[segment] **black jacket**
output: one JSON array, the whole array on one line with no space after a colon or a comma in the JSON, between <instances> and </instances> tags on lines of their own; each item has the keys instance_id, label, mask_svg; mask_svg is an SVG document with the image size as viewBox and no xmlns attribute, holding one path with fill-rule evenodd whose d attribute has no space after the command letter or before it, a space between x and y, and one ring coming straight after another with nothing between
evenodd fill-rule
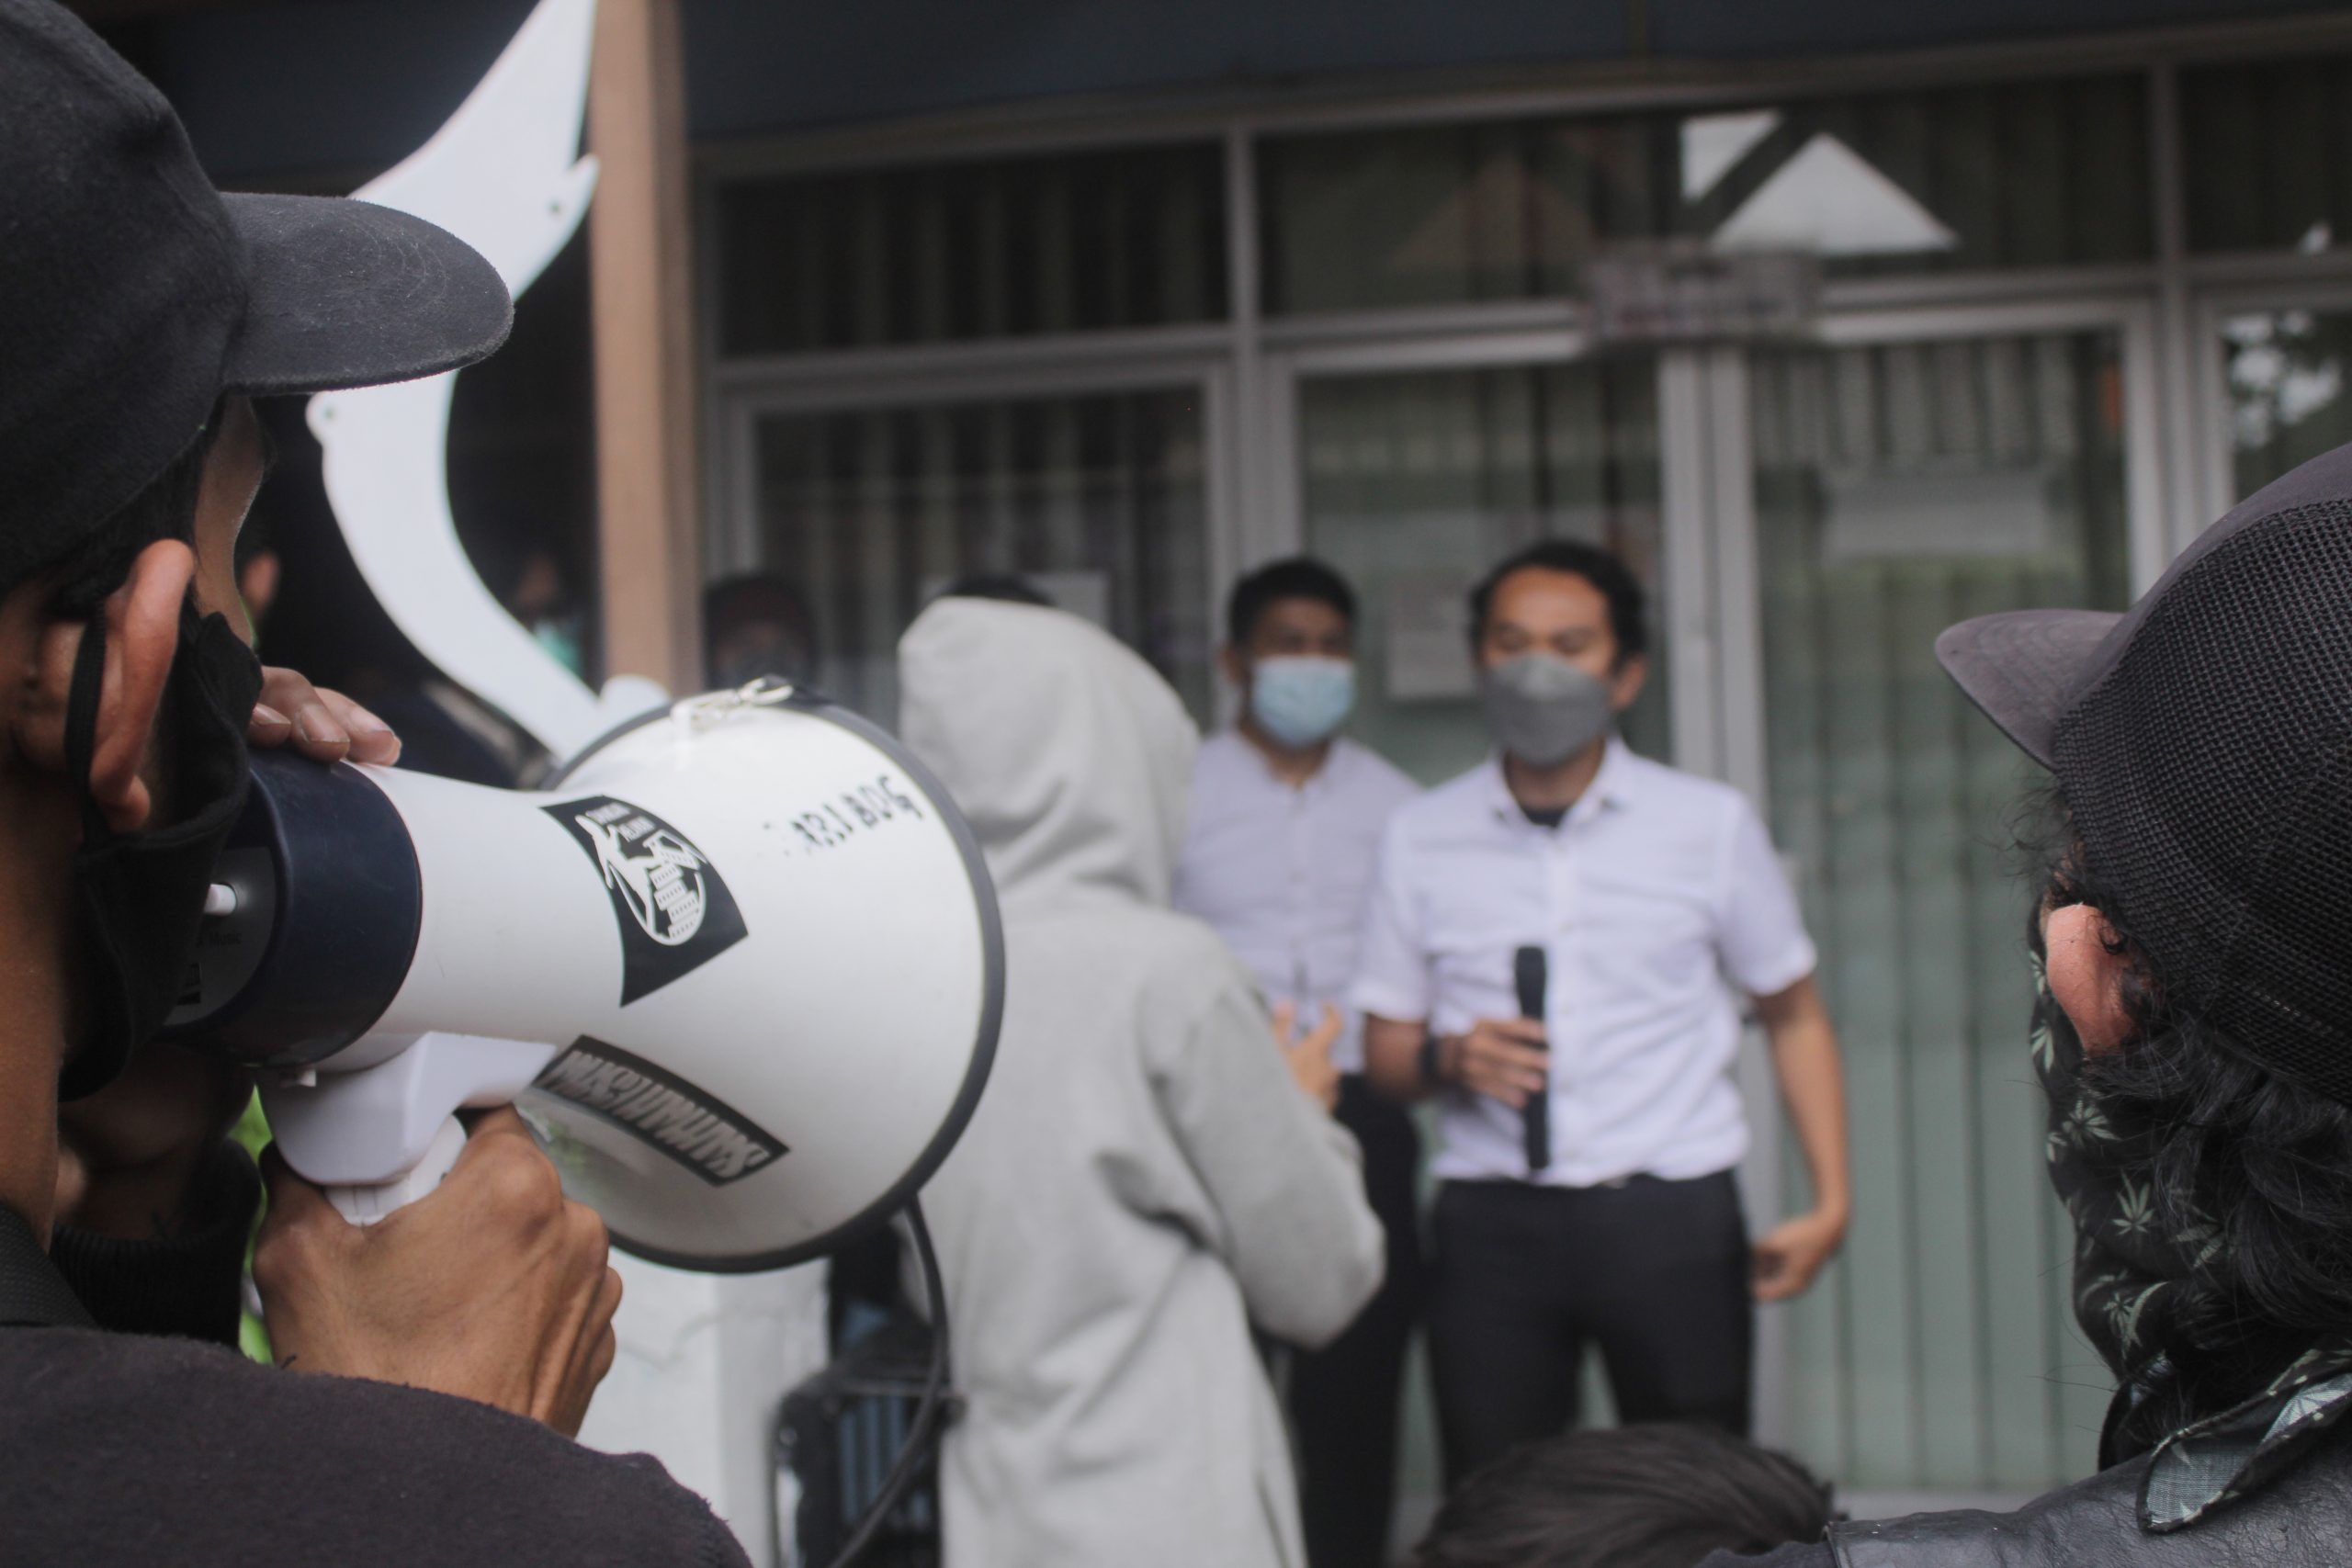
<instances>
[{"instance_id":1,"label":"black jacket","mask_svg":"<svg viewBox=\"0 0 2352 1568\"><path fill-rule=\"evenodd\" d=\"M748 1568L741 1549L702 1501L675 1483L652 1458L597 1454L533 1422L462 1399L387 1384L260 1367L222 1344L166 1336L174 1326L233 1337L237 1277L254 1186L250 1163L232 1150L207 1174L206 1217L183 1239L129 1247L60 1232L54 1266L18 1215L0 1208L0 1564L334 1566L347 1568L680 1564L682 1568Z\"/></svg>"},{"instance_id":2,"label":"black jacket","mask_svg":"<svg viewBox=\"0 0 2352 1568\"><path fill-rule=\"evenodd\" d=\"M2010 1515L1960 1512L1830 1528L1838 1568L2210 1568L2216 1564L2262 1564L2266 1568L2337 1568L2352 1561L2352 1449L2339 1433L2326 1437L2285 1474L2260 1490L2179 1530L2159 1535L2141 1529L2137 1506L2147 1457L2116 1466L2077 1484L2045 1495Z\"/></svg>"},{"instance_id":3,"label":"black jacket","mask_svg":"<svg viewBox=\"0 0 2352 1568\"><path fill-rule=\"evenodd\" d=\"M1786 1547L1762 1557L1735 1558L1718 1552L1702 1568L2211 1568L2229 1564L2261 1564L2263 1568L2339 1568L2352 1562L2352 1427L2326 1434L2285 1474L2250 1495L2171 1534L2151 1533L2139 1525L2138 1501L2148 1457L2119 1464L2077 1484L2045 1495L2010 1514L1970 1510L1911 1516L1903 1519L1833 1524L1826 1544Z\"/></svg>"}]
</instances>

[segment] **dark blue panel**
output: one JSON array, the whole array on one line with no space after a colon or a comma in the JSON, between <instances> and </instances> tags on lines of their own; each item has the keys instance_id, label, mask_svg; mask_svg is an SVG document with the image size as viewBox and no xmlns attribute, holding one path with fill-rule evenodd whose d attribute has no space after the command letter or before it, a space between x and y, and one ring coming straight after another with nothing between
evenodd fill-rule
<instances>
[{"instance_id":1,"label":"dark blue panel","mask_svg":"<svg viewBox=\"0 0 2352 1568\"><path fill-rule=\"evenodd\" d=\"M206 165L218 180L304 169L366 170L388 165L419 146L462 101L531 11L531 0L316 0L292 4L173 17L123 30L123 45L176 106Z\"/></svg>"},{"instance_id":2,"label":"dark blue panel","mask_svg":"<svg viewBox=\"0 0 2352 1568\"><path fill-rule=\"evenodd\" d=\"M1756 57L1932 47L2258 17L2339 8L2323 0L1804 0L1801 3L1761 3L1758 0L1647 0L1649 47L1653 54L1698 57Z\"/></svg>"},{"instance_id":3,"label":"dark blue panel","mask_svg":"<svg viewBox=\"0 0 2352 1568\"><path fill-rule=\"evenodd\" d=\"M1130 94L1490 65L1575 62L1623 57L1631 46L1630 19L1643 15L1648 51L1659 56L1737 58L1909 48L2333 8L2315 0L684 0L691 131L717 137L1080 94ZM206 164L223 180L307 169L363 170L390 164L417 145L455 107L527 15L531 0L295 0L291 3L175 15L113 29L179 107Z\"/></svg>"},{"instance_id":4,"label":"dark blue panel","mask_svg":"<svg viewBox=\"0 0 2352 1568\"><path fill-rule=\"evenodd\" d=\"M884 118L1072 93L1117 93L1238 83L1268 85L1307 75L1366 73L1532 60L1584 61L1622 56L1628 45L1626 0L861 0L857 5L782 3L778 0L689 0L685 11L689 105L695 136L731 135L768 129Z\"/></svg>"}]
</instances>

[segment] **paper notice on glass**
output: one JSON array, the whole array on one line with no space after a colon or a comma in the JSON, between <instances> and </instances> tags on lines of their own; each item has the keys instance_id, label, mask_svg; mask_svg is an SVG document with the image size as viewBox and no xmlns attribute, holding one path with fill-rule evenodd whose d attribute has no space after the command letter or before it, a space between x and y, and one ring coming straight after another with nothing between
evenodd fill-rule
<instances>
[{"instance_id":1,"label":"paper notice on glass","mask_svg":"<svg viewBox=\"0 0 2352 1568\"><path fill-rule=\"evenodd\" d=\"M2061 488L2060 478L2036 466L2005 469L1917 473L1869 471L1822 476L1828 504L1820 544L1825 562L1876 562L1921 559L2010 559L2034 562L2060 558L2063 534L2050 500Z\"/></svg>"},{"instance_id":2,"label":"paper notice on glass","mask_svg":"<svg viewBox=\"0 0 2352 1568\"><path fill-rule=\"evenodd\" d=\"M1057 606L1086 619L1107 630L1111 630L1111 599L1109 575L1101 571L1074 570L1031 573L1030 578Z\"/></svg>"},{"instance_id":3,"label":"paper notice on glass","mask_svg":"<svg viewBox=\"0 0 2352 1568\"><path fill-rule=\"evenodd\" d=\"M1476 686L1467 641L1466 595L1474 580L1464 573L1442 570L1400 572L1389 578L1385 591L1385 655L1386 695L1397 702L1462 699L1475 695Z\"/></svg>"}]
</instances>

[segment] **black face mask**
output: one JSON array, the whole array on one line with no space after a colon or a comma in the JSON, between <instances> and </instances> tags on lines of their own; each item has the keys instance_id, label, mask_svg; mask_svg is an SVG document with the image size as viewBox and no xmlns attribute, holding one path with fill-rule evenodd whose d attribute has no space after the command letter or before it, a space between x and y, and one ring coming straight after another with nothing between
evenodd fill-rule
<instances>
[{"instance_id":1,"label":"black face mask","mask_svg":"<svg viewBox=\"0 0 2352 1568\"><path fill-rule=\"evenodd\" d=\"M129 833L114 833L87 793L104 662L104 621L92 617L79 650L69 695L65 739L68 764L84 793L85 837L74 863L86 1010L81 1040L60 1077L60 1098L67 1100L96 1092L118 1077L132 1052L155 1033L182 994L192 962L206 897L224 840L240 816L250 783L245 734L263 681L258 659L220 614L203 617L184 607L177 649L159 716L169 773L170 826Z\"/></svg>"},{"instance_id":2,"label":"black face mask","mask_svg":"<svg viewBox=\"0 0 2352 1568\"><path fill-rule=\"evenodd\" d=\"M2050 1175L2075 1228L2074 1294L2077 1324L2119 1381L2101 1436L2098 1462L2102 1470L2154 1450L2154 1466L2140 1484L2138 1513L2144 1529L2174 1529L2256 1490L2298 1461L2324 1430L2352 1417L2352 1404L2339 1384L2352 1372L2352 1332L2282 1327L2227 1312L2207 1277L2225 1241L2225 1225L2177 1192L2160 1201L2154 1190L2159 1142L2180 1132L2136 1124L2131 1111L2086 1078L2086 1055L2070 1021L2050 994L2037 957L2040 989L2031 1040L2032 1058L2051 1111L2047 1149ZM2136 1042L2128 1049L2164 1049L2160 1032Z\"/></svg>"}]
</instances>

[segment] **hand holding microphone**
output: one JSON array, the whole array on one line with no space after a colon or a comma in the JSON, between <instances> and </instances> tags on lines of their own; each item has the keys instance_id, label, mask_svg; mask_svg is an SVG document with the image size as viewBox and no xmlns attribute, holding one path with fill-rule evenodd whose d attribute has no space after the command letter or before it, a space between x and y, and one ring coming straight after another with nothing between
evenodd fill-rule
<instances>
[{"instance_id":1,"label":"hand holding microphone","mask_svg":"<svg viewBox=\"0 0 2352 1568\"><path fill-rule=\"evenodd\" d=\"M1439 1055L1443 1078L1518 1110L1545 1088L1547 1066L1546 1033L1539 1019L1481 1019L1464 1034L1446 1038Z\"/></svg>"},{"instance_id":2,"label":"hand holding microphone","mask_svg":"<svg viewBox=\"0 0 2352 1568\"><path fill-rule=\"evenodd\" d=\"M1524 1151L1530 1173L1541 1172L1550 1164L1548 1034L1544 1021L1548 979L1546 951L1532 944L1514 950L1513 986L1522 1016L1515 1019L1480 1019L1465 1034L1446 1037L1436 1046L1433 1077L1496 1100L1522 1113Z\"/></svg>"}]
</instances>

